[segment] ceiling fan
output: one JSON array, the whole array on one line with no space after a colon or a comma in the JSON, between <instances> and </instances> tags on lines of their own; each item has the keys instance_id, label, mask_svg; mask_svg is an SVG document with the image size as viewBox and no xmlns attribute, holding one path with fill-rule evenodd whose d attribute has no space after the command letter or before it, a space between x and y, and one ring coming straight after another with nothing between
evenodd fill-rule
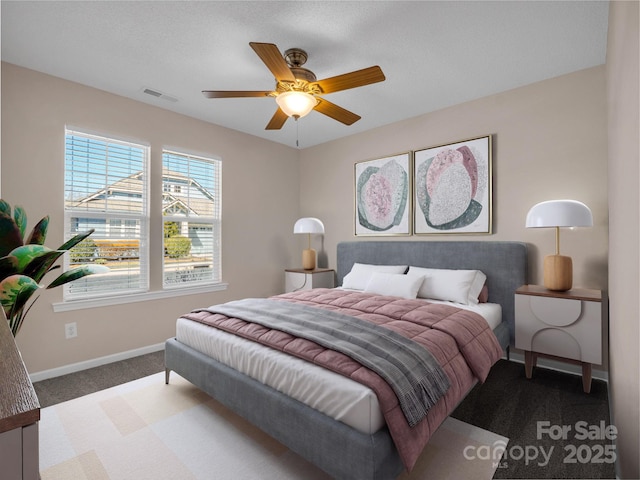
<instances>
[{"instance_id":1,"label":"ceiling fan","mask_svg":"<svg viewBox=\"0 0 640 480\"><path fill-rule=\"evenodd\" d=\"M349 126L359 120L360 116L326 100L321 95L340 91L383 81L385 77L379 65L328 78L318 81L312 71L301 66L306 63L308 56L306 52L298 48L287 49L283 56L275 44L250 42L250 45L274 76L276 81L275 91L218 91L206 90L201 92L208 98L270 97L274 97L278 105L278 109L267 125L265 130L276 130L281 129L288 117L300 118L315 110Z\"/></svg>"}]
</instances>

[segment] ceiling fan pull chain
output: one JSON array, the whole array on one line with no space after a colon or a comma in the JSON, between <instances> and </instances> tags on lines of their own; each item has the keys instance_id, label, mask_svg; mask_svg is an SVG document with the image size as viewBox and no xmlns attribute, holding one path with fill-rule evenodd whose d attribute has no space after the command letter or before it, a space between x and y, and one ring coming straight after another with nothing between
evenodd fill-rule
<instances>
[{"instance_id":1,"label":"ceiling fan pull chain","mask_svg":"<svg viewBox=\"0 0 640 480\"><path fill-rule=\"evenodd\" d=\"M293 117L295 118L296 128L296 147L299 148L299 125L298 118Z\"/></svg>"}]
</instances>

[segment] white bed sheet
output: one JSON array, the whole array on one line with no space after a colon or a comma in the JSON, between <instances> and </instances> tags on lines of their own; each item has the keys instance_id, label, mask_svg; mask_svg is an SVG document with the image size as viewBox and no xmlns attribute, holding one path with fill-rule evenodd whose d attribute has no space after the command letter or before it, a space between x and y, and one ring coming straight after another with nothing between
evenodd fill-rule
<instances>
[{"instance_id":1,"label":"white bed sheet","mask_svg":"<svg viewBox=\"0 0 640 480\"><path fill-rule=\"evenodd\" d=\"M373 434L385 424L376 395L371 389L346 377L313 364L254 342L197 322L179 318L176 323L176 338L181 342L208 356L297 400L363 433ZM501 321L501 306L496 304L484 303L472 306L451 304L458 307L474 311L487 320L493 330ZM436 303L451 303L438 301L430 301Z\"/></svg>"},{"instance_id":2,"label":"white bed sheet","mask_svg":"<svg viewBox=\"0 0 640 480\"><path fill-rule=\"evenodd\" d=\"M437 303L450 305L477 313L486 320L492 330L496 328L502 322L502 309L499 304L489 303L480 303L476 305L465 305L451 302L436 300L427 300L431 303Z\"/></svg>"}]
</instances>

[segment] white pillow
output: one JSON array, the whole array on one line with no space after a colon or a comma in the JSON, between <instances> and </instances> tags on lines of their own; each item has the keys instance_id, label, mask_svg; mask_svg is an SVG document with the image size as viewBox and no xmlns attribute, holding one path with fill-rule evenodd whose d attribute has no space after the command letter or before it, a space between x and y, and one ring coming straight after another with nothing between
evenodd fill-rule
<instances>
[{"instance_id":1,"label":"white pillow","mask_svg":"<svg viewBox=\"0 0 640 480\"><path fill-rule=\"evenodd\" d=\"M360 290L364 290L368 284L373 274L377 272L382 273L387 273L404 274L407 268L407 265L377 265L354 263L354 264L349 274L345 275L342 286L343 288Z\"/></svg>"},{"instance_id":2,"label":"white pillow","mask_svg":"<svg viewBox=\"0 0 640 480\"><path fill-rule=\"evenodd\" d=\"M486 280L486 276L483 272L476 270L433 269L410 266L407 275L425 277L417 295L420 298L428 298L455 302L467 305L469 304L474 305L478 303L478 297L483 286Z\"/></svg>"},{"instance_id":3,"label":"white pillow","mask_svg":"<svg viewBox=\"0 0 640 480\"><path fill-rule=\"evenodd\" d=\"M486 282L487 277L482 271L476 270L476 275L470 287L468 296L468 300L470 305L475 305L479 303L480 294Z\"/></svg>"},{"instance_id":4,"label":"white pillow","mask_svg":"<svg viewBox=\"0 0 640 480\"><path fill-rule=\"evenodd\" d=\"M412 299L416 298L418 291L425 277L416 275L412 276L402 274L380 273L375 271L364 291L366 292Z\"/></svg>"}]
</instances>

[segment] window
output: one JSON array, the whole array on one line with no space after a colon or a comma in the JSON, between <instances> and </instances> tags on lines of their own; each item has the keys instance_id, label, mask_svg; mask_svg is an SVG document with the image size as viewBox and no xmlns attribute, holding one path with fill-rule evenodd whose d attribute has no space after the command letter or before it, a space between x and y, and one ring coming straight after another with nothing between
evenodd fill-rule
<instances>
[{"instance_id":1,"label":"window","mask_svg":"<svg viewBox=\"0 0 640 480\"><path fill-rule=\"evenodd\" d=\"M65 139L65 226L67 239L92 227L96 232L72 249L65 261L69 267L89 263L103 264L109 267L109 273L88 276L65 285L64 300L90 299L94 305L99 296L103 302L121 302L141 296L175 295L182 288L209 288L213 284L221 285L221 160L163 150L162 164L162 217L151 218L149 212L149 174L150 150L147 146L67 129ZM149 292L149 264L162 264L163 291ZM165 238L149 239L150 225L162 223ZM149 244L163 244L163 258L150 258Z\"/></svg>"},{"instance_id":2,"label":"window","mask_svg":"<svg viewBox=\"0 0 640 480\"><path fill-rule=\"evenodd\" d=\"M220 229L221 225L221 161L213 159L169 151L163 151L163 199L164 243L163 284L165 288L171 288L200 283L216 283L221 281Z\"/></svg>"},{"instance_id":3,"label":"window","mask_svg":"<svg viewBox=\"0 0 640 480\"><path fill-rule=\"evenodd\" d=\"M89 276L65 285L64 300L148 291L148 176L149 148L143 145L67 130L65 137L65 227L67 239L92 228L96 231L73 249L65 260L71 266L88 263L104 264L110 268L109 273Z\"/></svg>"}]
</instances>

